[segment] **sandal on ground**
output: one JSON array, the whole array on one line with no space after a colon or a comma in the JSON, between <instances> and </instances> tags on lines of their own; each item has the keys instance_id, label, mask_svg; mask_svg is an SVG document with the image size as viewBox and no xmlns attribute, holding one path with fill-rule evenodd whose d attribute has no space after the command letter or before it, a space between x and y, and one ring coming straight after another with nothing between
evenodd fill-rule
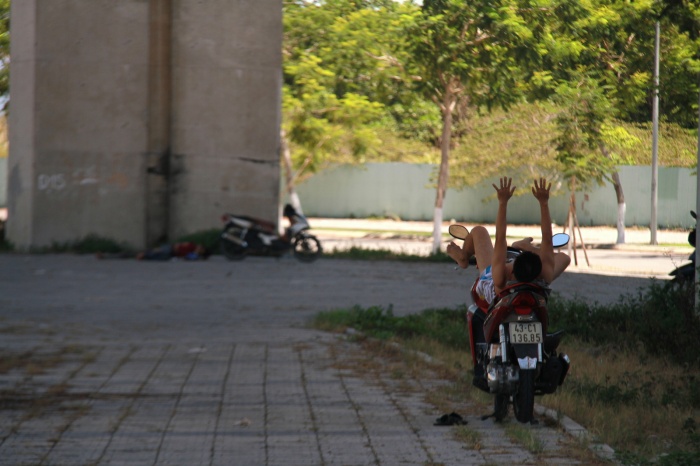
<instances>
[{"instance_id":1,"label":"sandal on ground","mask_svg":"<svg viewBox=\"0 0 700 466\"><path fill-rule=\"evenodd\" d=\"M459 414L453 412L449 414L445 414L435 420L434 426L443 426L462 425L466 425L467 421L462 418Z\"/></svg>"}]
</instances>

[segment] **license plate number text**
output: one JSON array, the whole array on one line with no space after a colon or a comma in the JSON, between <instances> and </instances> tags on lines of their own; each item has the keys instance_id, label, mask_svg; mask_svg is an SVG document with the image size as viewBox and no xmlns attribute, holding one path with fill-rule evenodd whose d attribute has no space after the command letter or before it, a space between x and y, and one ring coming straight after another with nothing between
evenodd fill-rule
<instances>
[{"instance_id":1,"label":"license plate number text","mask_svg":"<svg viewBox=\"0 0 700 466\"><path fill-rule=\"evenodd\" d=\"M513 344L530 344L543 343L542 330L541 322L534 322L530 323L509 323L510 343Z\"/></svg>"}]
</instances>

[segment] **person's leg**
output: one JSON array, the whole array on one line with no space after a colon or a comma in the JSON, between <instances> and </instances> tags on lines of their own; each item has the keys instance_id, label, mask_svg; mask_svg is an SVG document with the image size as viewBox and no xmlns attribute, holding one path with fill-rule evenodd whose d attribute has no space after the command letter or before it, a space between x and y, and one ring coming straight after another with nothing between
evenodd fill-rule
<instances>
[{"instance_id":1,"label":"person's leg","mask_svg":"<svg viewBox=\"0 0 700 466\"><path fill-rule=\"evenodd\" d=\"M493 252L493 245L488 231L482 226L475 226L465 239L461 248L451 241L447 246L446 253L462 268L467 268L469 264L469 260L472 256L476 256L477 262L477 267L482 270L491 264L491 260Z\"/></svg>"},{"instance_id":2,"label":"person's leg","mask_svg":"<svg viewBox=\"0 0 700 466\"><path fill-rule=\"evenodd\" d=\"M538 248L532 245L533 239L532 237L527 237L520 240L516 241L511 244L511 247L519 249L525 251L538 252Z\"/></svg>"},{"instance_id":3,"label":"person's leg","mask_svg":"<svg viewBox=\"0 0 700 466\"><path fill-rule=\"evenodd\" d=\"M471 257L472 255L476 256L477 266L482 272L487 267L491 265L494 247L490 235L484 226L475 226L472 230L466 240L464 241L463 250L465 254L469 254L467 258Z\"/></svg>"}]
</instances>

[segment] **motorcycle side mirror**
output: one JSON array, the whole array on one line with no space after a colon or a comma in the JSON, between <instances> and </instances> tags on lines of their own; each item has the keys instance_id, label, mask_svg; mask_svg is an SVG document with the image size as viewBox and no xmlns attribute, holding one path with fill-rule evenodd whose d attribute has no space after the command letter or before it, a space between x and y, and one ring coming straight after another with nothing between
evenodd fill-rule
<instances>
[{"instance_id":1,"label":"motorcycle side mirror","mask_svg":"<svg viewBox=\"0 0 700 466\"><path fill-rule=\"evenodd\" d=\"M449 234L455 238L459 239L464 240L468 237L468 232L467 228L461 225L455 224L449 226L448 230Z\"/></svg>"},{"instance_id":2,"label":"motorcycle side mirror","mask_svg":"<svg viewBox=\"0 0 700 466\"><path fill-rule=\"evenodd\" d=\"M569 235L565 233L558 233L554 235L553 235L552 239L553 247L556 248L562 247L568 244L570 239Z\"/></svg>"}]
</instances>

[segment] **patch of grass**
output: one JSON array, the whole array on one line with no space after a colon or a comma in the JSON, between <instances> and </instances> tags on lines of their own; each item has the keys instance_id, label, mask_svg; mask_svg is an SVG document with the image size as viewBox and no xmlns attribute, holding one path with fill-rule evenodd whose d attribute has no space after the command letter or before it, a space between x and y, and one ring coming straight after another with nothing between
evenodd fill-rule
<instances>
[{"instance_id":1,"label":"patch of grass","mask_svg":"<svg viewBox=\"0 0 700 466\"><path fill-rule=\"evenodd\" d=\"M33 249L32 252L37 253L65 253L88 254L94 254L99 253L112 254L129 253L133 252L132 248L128 245L109 238L104 237L94 234L90 234L79 240L66 242L53 242L50 246Z\"/></svg>"},{"instance_id":2,"label":"patch of grass","mask_svg":"<svg viewBox=\"0 0 700 466\"><path fill-rule=\"evenodd\" d=\"M455 262L444 253L440 252L426 256L417 254L412 254L385 249L376 249L362 248L354 246L346 250L342 250L324 251L324 257L329 258L360 260L381 260L419 262Z\"/></svg>"},{"instance_id":3,"label":"patch of grass","mask_svg":"<svg viewBox=\"0 0 700 466\"><path fill-rule=\"evenodd\" d=\"M430 309L418 314L409 315L401 317L394 316L392 308L385 309L379 306L367 308L356 306L348 310L341 310L322 312L315 317L314 324L316 328L333 331L344 331L348 328L359 330L373 337L383 340L398 338L405 340L420 337L439 342L447 347L469 351L466 324L466 308L460 307L453 309Z\"/></svg>"}]
</instances>

